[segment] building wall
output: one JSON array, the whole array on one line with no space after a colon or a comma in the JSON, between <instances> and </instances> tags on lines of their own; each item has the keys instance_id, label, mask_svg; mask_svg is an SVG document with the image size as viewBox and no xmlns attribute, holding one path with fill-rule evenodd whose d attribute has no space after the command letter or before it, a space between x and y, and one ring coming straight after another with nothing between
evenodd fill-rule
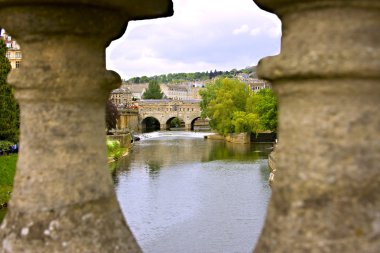
<instances>
[{"instance_id":1,"label":"building wall","mask_svg":"<svg viewBox=\"0 0 380 253\"><path fill-rule=\"evenodd\" d=\"M11 65L12 69L16 69L20 67L21 66L22 58L22 52L21 52L19 44L10 36L4 31L6 30L1 29L0 34L0 39L4 40L5 43L8 50L7 51L6 56L8 59Z\"/></svg>"}]
</instances>

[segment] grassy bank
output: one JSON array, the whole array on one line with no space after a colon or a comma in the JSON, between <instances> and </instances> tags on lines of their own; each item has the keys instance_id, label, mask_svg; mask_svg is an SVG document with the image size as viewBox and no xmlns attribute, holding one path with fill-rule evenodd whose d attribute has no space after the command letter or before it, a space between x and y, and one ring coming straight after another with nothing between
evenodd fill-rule
<instances>
[{"instance_id":1,"label":"grassy bank","mask_svg":"<svg viewBox=\"0 0 380 253\"><path fill-rule=\"evenodd\" d=\"M122 147L119 141L115 140L108 139L107 142L107 155L110 161L116 161L120 159L128 150L128 148L126 148Z\"/></svg>"},{"instance_id":2,"label":"grassy bank","mask_svg":"<svg viewBox=\"0 0 380 253\"><path fill-rule=\"evenodd\" d=\"M0 205L7 203L10 197L10 193L12 189L13 184L13 180L15 173L16 167L17 157L16 153L12 155L6 156L0 156ZM0 209L0 222L2 221L3 217L5 214L5 208L1 208L3 209Z\"/></svg>"}]
</instances>

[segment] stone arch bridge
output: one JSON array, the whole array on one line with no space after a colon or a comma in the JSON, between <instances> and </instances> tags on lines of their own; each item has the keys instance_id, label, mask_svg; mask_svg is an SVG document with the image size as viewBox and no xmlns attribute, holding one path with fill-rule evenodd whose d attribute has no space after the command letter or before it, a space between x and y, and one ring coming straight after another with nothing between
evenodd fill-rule
<instances>
[{"instance_id":1,"label":"stone arch bridge","mask_svg":"<svg viewBox=\"0 0 380 253\"><path fill-rule=\"evenodd\" d=\"M151 127L155 127L156 129L165 130L170 128L170 123L172 119L177 118L182 122L182 126L187 130L194 130L195 122L201 117L200 100L181 100L154 99L150 100L143 100L139 101L136 109L132 110L120 110L120 117L118 123L118 127L122 129L127 128L137 131L146 131L147 128Z\"/></svg>"}]
</instances>

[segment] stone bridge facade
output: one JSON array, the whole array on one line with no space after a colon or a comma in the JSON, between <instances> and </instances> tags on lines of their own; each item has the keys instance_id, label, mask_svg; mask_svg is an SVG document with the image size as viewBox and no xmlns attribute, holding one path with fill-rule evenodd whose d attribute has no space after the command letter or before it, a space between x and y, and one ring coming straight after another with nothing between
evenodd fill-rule
<instances>
[{"instance_id":1,"label":"stone bridge facade","mask_svg":"<svg viewBox=\"0 0 380 253\"><path fill-rule=\"evenodd\" d=\"M159 122L161 130L167 130L170 126L170 121L175 118L177 118L181 121L185 123L185 129L190 130L193 128L195 120L199 119L201 115L200 100L143 100L139 102L139 125L142 131L146 126L146 118L154 118Z\"/></svg>"},{"instance_id":2,"label":"stone bridge facade","mask_svg":"<svg viewBox=\"0 0 380 253\"><path fill-rule=\"evenodd\" d=\"M277 14L281 18L283 31L281 54L261 60L257 71L260 77L271 81L279 102L278 152L276 159L277 171L263 232L255 248L255 253L313 252L377 253L380 248L380 101L380 0L254 0L259 7ZM105 48L125 31L128 21L173 15L173 8L171 0L98 0L0 0L0 25L16 38L25 53L22 67L11 72L7 80L14 88L21 112L20 149L14 186L8 212L0 227L0 253L45 253L50 252L109 253L142 252L121 213L107 165L105 137L105 104L111 91L122 83L117 73L105 69Z\"/></svg>"},{"instance_id":3,"label":"stone bridge facade","mask_svg":"<svg viewBox=\"0 0 380 253\"><path fill-rule=\"evenodd\" d=\"M162 99L160 100L142 100L135 103L134 108L124 109L119 109L119 116L117 125L118 129L127 129L135 131L144 131L147 127L147 119L151 118L157 120L160 130L167 130L170 126L170 121L175 118L178 118L182 123L183 121L185 130L193 130L195 121L200 118L201 113L200 104L200 100L166 100Z\"/></svg>"}]
</instances>

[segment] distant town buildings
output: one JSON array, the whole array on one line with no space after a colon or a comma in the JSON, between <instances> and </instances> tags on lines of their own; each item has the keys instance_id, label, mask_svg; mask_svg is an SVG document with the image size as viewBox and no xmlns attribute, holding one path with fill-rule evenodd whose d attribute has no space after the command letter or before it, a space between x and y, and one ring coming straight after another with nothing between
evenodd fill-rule
<instances>
[{"instance_id":1,"label":"distant town buildings","mask_svg":"<svg viewBox=\"0 0 380 253\"><path fill-rule=\"evenodd\" d=\"M247 84L251 89L252 91L257 92L262 89L268 88L272 88L270 83L268 81L256 78L251 76L251 75L243 73L237 75L237 79L242 82Z\"/></svg>"},{"instance_id":2,"label":"distant town buildings","mask_svg":"<svg viewBox=\"0 0 380 253\"><path fill-rule=\"evenodd\" d=\"M199 91L205 87L206 83L201 81L194 82L186 82L175 84L161 84L160 87L164 95L163 98L168 100L179 101L200 100L202 99L199 93ZM119 108L131 108L136 107L137 103L135 102L142 99L144 93L148 87L147 83L143 84L124 84L118 89L112 91L110 96L110 100ZM236 78L242 82L246 83L250 87L252 91L257 92L262 89L271 88L271 84L267 81L256 78L251 77L247 74L239 74Z\"/></svg>"},{"instance_id":3,"label":"distant town buildings","mask_svg":"<svg viewBox=\"0 0 380 253\"><path fill-rule=\"evenodd\" d=\"M252 91L257 92L262 89L270 88L271 89L272 87L270 83L268 81L260 79L254 78L253 78L247 83L249 87L250 87Z\"/></svg>"},{"instance_id":4,"label":"distant town buildings","mask_svg":"<svg viewBox=\"0 0 380 253\"><path fill-rule=\"evenodd\" d=\"M165 99L174 100L188 100L201 99L199 94L199 90L203 88L206 84L199 82L186 82L188 83L174 84L161 84L160 87ZM138 100L142 100L142 97L145 91L148 87L148 84L123 84L121 87L112 91L109 99L119 108L128 108L133 107L134 101Z\"/></svg>"},{"instance_id":5,"label":"distant town buildings","mask_svg":"<svg viewBox=\"0 0 380 253\"><path fill-rule=\"evenodd\" d=\"M0 28L0 39L4 40L5 44L6 44L7 50L6 56L10 62L12 69L16 69L20 67L21 65L22 59L22 55L19 44L9 35L7 34L5 30Z\"/></svg>"}]
</instances>

